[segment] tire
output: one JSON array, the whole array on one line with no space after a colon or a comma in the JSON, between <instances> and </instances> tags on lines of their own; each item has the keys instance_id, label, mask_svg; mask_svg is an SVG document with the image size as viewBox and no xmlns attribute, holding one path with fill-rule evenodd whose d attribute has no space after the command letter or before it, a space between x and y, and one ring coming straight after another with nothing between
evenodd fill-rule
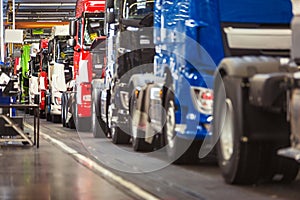
<instances>
[{"instance_id":1,"label":"tire","mask_svg":"<svg viewBox=\"0 0 300 200\"><path fill-rule=\"evenodd\" d=\"M51 115L51 121L54 123L60 123L61 121L61 116L59 115Z\"/></svg>"},{"instance_id":2,"label":"tire","mask_svg":"<svg viewBox=\"0 0 300 200\"><path fill-rule=\"evenodd\" d=\"M29 114L29 108L25 108L25 114Z\"/></svg>"},{"instance_id":3,"label":"tire","mask_svg":"<svg viewBox=\"0 0 300 200\"><path fill-rule=\"evenodd\" d=\"M62 93L61 102L61 120L63 127L66 127L66 98L65 93Z\"/></svg>"},{"instance_id":4,"label":"tire","mask_svg":"<svg viewBox=\"0 0 300 200\"><path fill-rule=\"evenodd\" d=\"M40 117L41 119L45 119L45 110L40 110Z\"/></svg>"},{"instance_id":5,"label":"tire","mask_svg":"<svg viewBox=\"0 0 300 200\"><path fill-rule=\"evenodd\" d=\"M174 97L175 99L173 92L169 90L166 95L164 106L164 108L166 112L166 122L163 128L163 133L165 140L167 154L170 162L174 164L192 164L198 161L198 153L200 149L201 145L201 141L199 140L195 140L193 141L181 138L180 137L176 135L175 128L175 104Z\"/></svg>"},{"instance_id":6,"label":"tire","mask_svg":"<svg viewBox=\"0 0 300 200\"><path fill-rule=\"evenodd\" d=\"M67 124L67 127L71 129L76 129L75 122L74 123L74 118L72 117Z\"/></svg>"},{"instance_id":7,"label":"tire","mask_svg":"<svg viewBox=\"0 0 300 200\"><path fill-rule=\"evenodd\" d=\"M39 105L40 103L40 95L35 95L34 98L34 104L35 104Z\"/></svg>"},{"instance_id":8,"label":"tire","mask_svg":"<svg viewBox=\"0 0 300 200\"><path fill-rule=\"evenodd\" d=\"M97 108L100 108L96 106L97 103L99 107L100 105L101 107L101 102L99 101L100 93L101 92L97 92L93 91L92 100L93 100L92 105L92 130L94 138L105 138L106 136L105 132L106 128L106 126L105 122L101 119L102 118L97 116ZM98 110L100 113L100 109Z\"/></svg>"},{"instance_id":9,"label":"tire","mask_svg":"<svg viewBox=\"0 0 300 200\"><path fill-rule=\"evenodd\" d=\"M215 80L215 86L214 90L215 98L214 107L213 105L215 119L213 124L214 136L221 136L217 144L218 162L223 176L226 182L230 184L251 184L255 183L259 180L261 165L265 165L262 159L264 151L263 147L261 143L245 143L241 142L241 138L243 135L243 129L242 125L244 124L242 111L243 105L241 84L242 80L225 76L223 81L217 78ZM222 87L222 83L224 83L224 87Z\"/></svg>"},{"instance_id":10,"label":"tire","mask_svg":"<svg viewBox=\"0 0 300 200\"><path fill-rule=\"evenodd\" d=\"M51 121L52 118L51 117L49 110L49 106L50 106L48 101L50 100L48 98L50 97L46 97L45 113L45 114L46 120L47 121Z\"/></svg>"},{"instance_id":11,"label":"tire","mask_svg":"<svg viewBox=\"0 0 300 200\"><path fill-rule=\"evenodd\" d=\"M113 127L111 128L111 132L112 142L115 144L129 144L129 143L131 136L122 130L118 127Z\"/></svg>"},{"instance_id":12,"label":"tire","mask_svg":"<svg viewBox=\"0 0 300 200\"><path fill-rule=\"evenodd\" d=\"M109 104L107 108L107 132L110 132L113 144L129 144L131 136L124 131L122 129L112 122L113 112L110 105L112 104Z\"/></svg>"},{"instance_id":13,"label":"tire","mask_svg":"<svg viewBox=\"0 0 300 200\"><path fill-rule=\"evenodd\" d=\"M138 126L137 126L140 120L140 116L138 111L137 113L136 101L134 96L133 95L130 101L130 105L131 123L132 142L132 146L134 151L147 152L152 151L154 147L153 144L147 143L145 140L145 132L142 130L138 129Z\"/></svg>"},{"instance_id":14,"label":"tire","mask_svg":"<svg viewBox=\"0 0 300 200\"><path fill-rule=\"evenodd\" d=\"M29 113L30 115L34 115L34 110L31 108L29 108Z\"/></svg>"},{"instance_id":15,"label":"tire","mask_svg":"<svg viewBox=\"0 0 300 200\"><path fill-rule=\"evenodd\" d=\"M137 130L136 133L137 134L133 134L132 141L132 146L134 151L141 152L148 152L153 151L153 147L154 148L152 144L147 143L145 140L145 132L140 130Z\"/></svg>"}]
</instances>

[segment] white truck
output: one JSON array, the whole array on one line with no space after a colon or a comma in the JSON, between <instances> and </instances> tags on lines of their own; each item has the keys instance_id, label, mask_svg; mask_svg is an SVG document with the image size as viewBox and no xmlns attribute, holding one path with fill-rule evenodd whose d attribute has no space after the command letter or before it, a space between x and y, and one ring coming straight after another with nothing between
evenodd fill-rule
<instances>
[{"instance_id":1,"label":"white truck","mask_svg":"<svg viewBox=\"0 0 300 200\"><path fill-rule=\"evenodd\" d=\"M70 59L67 59L73 56L73 52L72 48L67 45L67 42L70 37L69 34L69 25L65 25L61 26L54 26L52 29L52 34L48 44L49 57L48 78L49 84L49 88L46 95L46 107L45 111L47 120L57 123L61 121L61 93L66 91L66 82L67 82L65 74L65 70L68 70L69 73L73 73L71 72L69 63Z\"/></svg>"}]
</instances>

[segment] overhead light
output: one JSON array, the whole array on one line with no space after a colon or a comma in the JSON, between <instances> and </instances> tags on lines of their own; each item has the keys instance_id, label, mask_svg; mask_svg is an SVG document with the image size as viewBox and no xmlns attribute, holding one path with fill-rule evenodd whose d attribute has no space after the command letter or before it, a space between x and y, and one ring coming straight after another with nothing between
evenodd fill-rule
<instances>
[{"instance_id":1,"label":"overhead light","mask_svg":"<svg viewBox=\"0 0 300 200\"><path fill-rule=\"evenodd\" d=\"M21 3L18 5L22 6L35 7L46 7L44 6L48 7L63 6L76 6L76 3Z\"/></svg>"},{"instance_id":2,"label":"overhead light","mask_svg":"<svg viewBox=\"0 0 300 200\"><path fill-rule=\"evenodd\" d=\"M62 22L62 20L38 20L35 22Z\"/></svg>"},{"instance_id":3,"label":"overhead light","mask_svg":"<svg viewBox=\"0 0 300 200\"><path fill-rule=\"evenodd\" d=\"M43 20L47 21L54 20L63 20L61 19L65 17L16 17L16 20ZM5 16L4 19L6 19Z\"/></svg>"}]
</instances>

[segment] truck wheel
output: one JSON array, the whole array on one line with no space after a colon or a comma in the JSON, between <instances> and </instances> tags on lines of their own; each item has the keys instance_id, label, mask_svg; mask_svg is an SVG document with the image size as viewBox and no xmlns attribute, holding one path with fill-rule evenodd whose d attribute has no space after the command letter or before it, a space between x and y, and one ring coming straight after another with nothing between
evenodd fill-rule
<instances>
[{"instance_id":1,"label":"truck wheel","mask_svg":"<svg viewBox=\"0 0 300 200\"><path fill-rule=\"evenodd\" d=\"M61 121L61 116L59 115L51 115L52 121L54 123L60 123Z\"/></svg>"},{"instance_id":2,"label":"truck wheel","mask_svg":"<svg viewBox=\"0 0 300 200\"><path fill-rule=\"evenodd\" d=\"M176 134L175 129L176 122L175 117L175 107L174 96L173 92L169 91L168 91L165 99L165 103L164 108L166 112L166 120L165 124L163 128L164 138L165 136L166 149L168 157L172 163L177 164L186 164L195 163L198 159L198 153L201 146L201 141L197 140L192 141L178 137Z\"/></svg>"},{"instance_id":3,"label":"truck wheel","mask_svg":"<svg viewBox=\"0 0 300 200\"><path fill-rule=\"evenodd\" d=\"M111 132L112 142L115 144L128 144L130 140L130 135L126 133L118 127L113 127L111 128Z\"/></svg>"},{"instance_id":4,"label":"truck wheel","mask_svg":"<svg viewBox=\"0 0 300 200\"><path fill-rule=\"evenodd\" d=\"M29 114L29 108L25 108L25 114Z\"/></svg>"},{"instance_id":5,"label":"truck wheel","mask_svg":"<svg viewBox=\"0 0 300 200\"><path fill-rule=\"evenodd\" d=\"M74 118L76 118L75 113L75 105L76 104L72 103L72 106L70 110L72 114L72 116L69 120L68 125L68 127L72 129L76 129L75 123L76 119Z\"/></svg>"},{"instance_id":6,"label":"truck wheel","mask_svg":"<svg viewBox=\"0 0 300 200\"><path fill-rule=\"evenodd\" d=\"M40 110L40 118L45 119L45 110Z\"/></svg>"},{"instance_id":7,"label":"truck wheel","mask_svg":"<svg viewBox=\"0 0 300 200\"><path fill-rule=\"evenodd\" d=\"M66 105L65 107L66 102L66 98L65 93L62 93L61 100L61 120L63 127L66 127Z\"/></svg>"},{"instance_id":8,"label":"truck wheel","mask_svg":"<svg viewBox=\"0 0 300 200\"><path fill-rule=\"evenodd\" d=\"M34 110L31 108L29 108L29 114L32 115L34 114Z\"/></svg>"},{"instance_id":9,"label":"truck wheel","mask_svg":"<svg viewBox=\"0 0 300 200\"><path fill-rule=\"evenodd\" d=\"M148 152L153 150L153 145L146 142L145 139L145 132L141 130L136 130L132 132L133 136L132 137L132 146L134 151L141 152Z\"/></svg>"},{"instance_id":10,"label":"truck wheel","mask_svg":"<svg viewBox=\"0 0 300 200\"><path fill-rule=\"evenodd\" d=\"M51 121L51 116L49 111L49 107L48 100L49 102L48 97L46 97L45 113L45 116L47 121Z\"/></svg>"},{"instance_id":11,"label":"truck wheel","mask_svg":"<svg viewBox=\"0 0 300 200\"><path fill-rule=\"evenodd\" d=\"M76 128L73 116L72 116L68 123L67 124L68 128L72 129L76 129Z\"/></svg>"},{"instance_id":12,"label":"truck wheel","mask_svg":"<svg viewBox=\"0 0 300 200\"><path fill-rule=\"evenodd\" d=\"M261 143L245 143L241 142L243 121L242 112L243 107L241 85L241 80L237 81L236 79L226 76L220 80L215 79L215 88L214 119L214 135L221 135L217 144L218 161L222 174L226 182L232 184L250 184L255 183L259 179L260 167L263 163L262 157L263 151ZM221 91L223 84L224 83L225 90Z\"/></svg>"},{"instance_id":13,"label":"truck wheel","mask_svg":"<svg viewBox=\"0 0 300 200\"><path fill-rule=\"evenodd\" d=\"M130 136L117 126L116 126L112 120L113 118L113 111L110 103L107 108L107 118L106 116L107 121L106 125L107 129L106 133L110 132L113 144L128 144L130 140Z\"/></svg>"},{"instance_id":14,"label":"truck wheel","mask_svg":"<svg viewBox=\"0 0 300 200\"><path fill-rule=\"evenodd\" d=\"M138 129L138 124L140 120L140 112L137 112L136 104L135 101L136 101L134 96L132 96L130 103L131 120L131 124L132 142L132 146L134 151L148 152L153 150L154 147L153 144L151 144L145 141L145 132L142 130Z\"/></svg>"},{"instance_id":15,"label":"truck wheel","mask_svg":"<svg viewBox=\"0 0 300 200\"><path fill-rule=\"evenodd\" d=\"M99 109L101 105L99 98L100 97L100 93L96 92L93 91L93 95L92 110L92 128L93 136L96 138L104 138L106 137L105 133L106 129L106 125L104 121L99 117L97 115L97 109L100 113L98 114L101 115L101 111ZM97 104L99 105L96 105Z\"/></svg>"}]
</instances>

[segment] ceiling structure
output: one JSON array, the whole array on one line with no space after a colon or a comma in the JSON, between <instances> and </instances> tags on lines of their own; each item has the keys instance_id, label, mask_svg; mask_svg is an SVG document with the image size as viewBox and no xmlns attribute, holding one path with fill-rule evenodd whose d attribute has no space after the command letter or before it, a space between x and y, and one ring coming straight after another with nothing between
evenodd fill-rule
<instances>
[{"instance_id":1,"label":"ceiling structure","mask_svg":"<svg viewBox=\"0 0 300 200\"><path fill-rule=\"evenodd\" d=\"M38 0L15 0L15 10L13 7L13 0L3 0L3 7L4 21L7 27L12 26L12 15L14 9L15 18L15 29L25 29L25 43L27 39L27 41L32 42L41 38L47 37L51 34L51 30L52 26L59 25L68 24L70 19L75 17L75 12L76 0L50 0L46 1ZM34 29L42 29L42 34L34 34ZM11 16L8 14L11 13Z\"/></svg>"},{"instance_id":2,"label":"ceiling structure","mask_svg":"<svg viewBox=\"0 0 300 200\"><path fill-rule=\"evenodd\" d=\"M50 0L46 1L36 0L15 0L15 16L16 22L56 22L67 21L75 15L75 10L76 0ZM11 11L12 13L12 0L4 0L4 13Z\"/></svg>"}]
</instances>

